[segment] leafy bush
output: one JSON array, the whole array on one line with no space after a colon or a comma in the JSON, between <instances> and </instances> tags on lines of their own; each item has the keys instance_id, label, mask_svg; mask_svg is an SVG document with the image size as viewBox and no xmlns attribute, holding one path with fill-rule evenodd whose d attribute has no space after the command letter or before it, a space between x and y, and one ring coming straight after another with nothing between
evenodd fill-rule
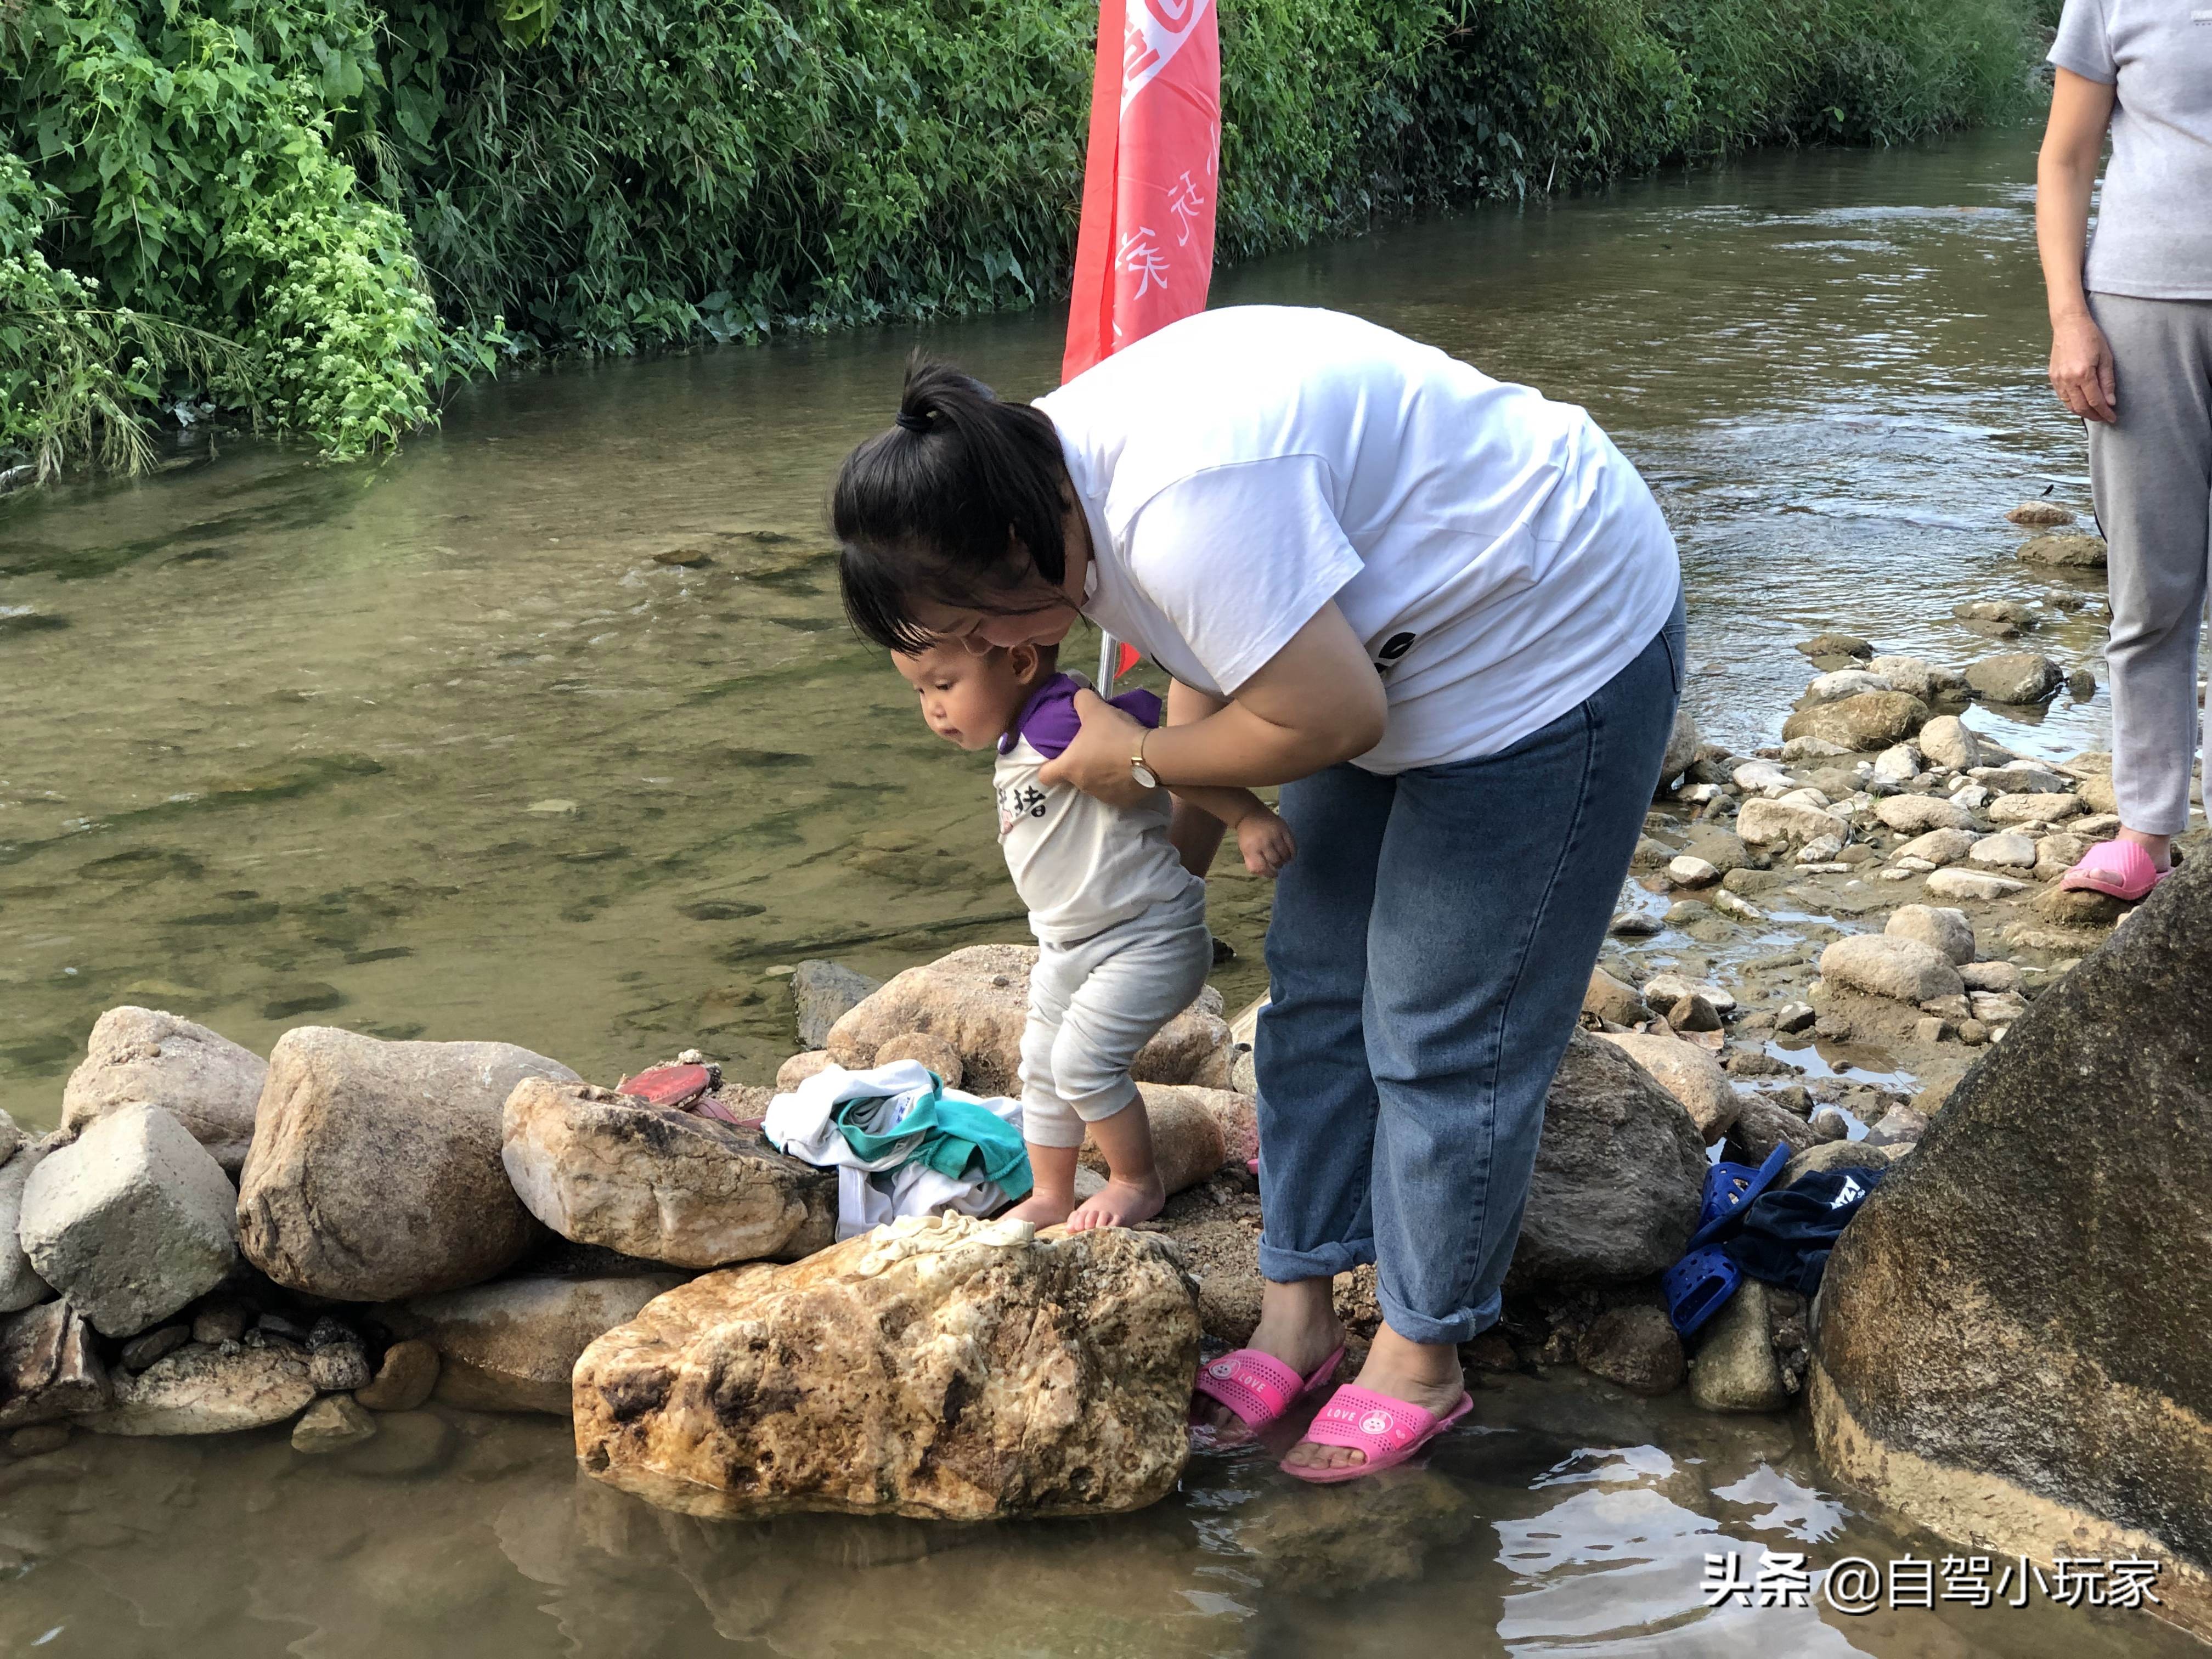
<instances>
[{"instance_id":1,"label":"leafy bush","mask_svg":"<svg viewBox=\"0 0 2212 1659\"><path fill-rule=\"evenodd\" d=\"M9 377L6 441L38 450L42 471L77 453L130 465L144 459L144 411L170 395L205 392L260 425L313 438L333 455L356 455L388 443L431 415L434 383L477 349L441 328L400 217L355 191L353 172L331 154L331 107L358 96L376 69L364 10L355 5L185 9L121 0L41 0L0 15L0 118L21 153L9 161L10 228L0 230L8 333L0 337L0 374Z\"/></svg>"}]
</instances>

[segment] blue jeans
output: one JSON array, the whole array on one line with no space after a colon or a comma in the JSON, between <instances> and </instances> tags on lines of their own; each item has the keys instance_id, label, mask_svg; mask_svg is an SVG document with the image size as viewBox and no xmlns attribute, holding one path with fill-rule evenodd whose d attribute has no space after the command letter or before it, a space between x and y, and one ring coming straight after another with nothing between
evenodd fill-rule
<instances>
[{"instance_id":1,"label":"blue jeans","mask_svg":"<svg viewBox=\"0 0 2212 1659\"><path fill-rule=\"evenodd\" d=\"M1683 678L1683 610L1679 598L1671 618L1637 659L1587 702L1498 754L1382 777L1342 764L1284 787L1280 810L1297 836L1297 855L1279 879L1266 949L1273 1000L1258 1021L1263 1277L1279 1283L1326 1277L1376 1262L1381 1308L1390 1328L1417 1343L1465 1342L1496 1321L1536 1156L1547 1090L1571 1036L1659 775Z\"/></svg>"}]
</instances>

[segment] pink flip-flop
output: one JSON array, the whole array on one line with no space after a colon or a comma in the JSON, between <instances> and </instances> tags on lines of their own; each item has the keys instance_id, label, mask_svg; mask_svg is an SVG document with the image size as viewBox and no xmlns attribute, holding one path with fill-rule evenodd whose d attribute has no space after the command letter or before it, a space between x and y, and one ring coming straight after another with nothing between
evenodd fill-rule
<instances>
[{"instance_id":1,"label":"pink flip-flop","mask_svg":"<svg viewBox=\"0 0 2212 1659\"><path fill-rule=\"evenodd\" d=\"M1345 1355L1340 1344L1310 1376L1303 1378L1282 1361L1254 1348L1239 1348L1201 1367L1193 1389L1194 1396L1212 1399L1228 1407L1243 1423L1248 1434L1255 1436L1274 1425L1306 1397L1328 1383Z\"/></svg>"},{"instance_id":2,"label":"pink flip-flop","mask_svg":"<svg viewBox=\"0 0 2212 1659\"><path fill-rule=\"evenodd\" d=\"M2157 871L2146 851L2136 843L2116 838L2096 844L2060 878L2062 889L2095 891L2124 902L2140 901L2172 871Z\"/></svg>"},{"instance_id":3,"label":"pink flip-flop","mask_svg":"<svg viewBox=\"0 0 2212 1659\"><path fill-rule=\"evenodd\" d=\"M1364 1462L1333 1468L1281 1464L1285 1474L1316 1484L1338 1483L1361 1478L1402 1464L1473 1410L1473 1398L1465 1393L1451 1410L1440 1418L1413 1404L1347 1384L1339 1389L1315 1419L1304 1438L1315 1443L1349 1448L1364 1453Z\"/></svg>"}]
</instances>

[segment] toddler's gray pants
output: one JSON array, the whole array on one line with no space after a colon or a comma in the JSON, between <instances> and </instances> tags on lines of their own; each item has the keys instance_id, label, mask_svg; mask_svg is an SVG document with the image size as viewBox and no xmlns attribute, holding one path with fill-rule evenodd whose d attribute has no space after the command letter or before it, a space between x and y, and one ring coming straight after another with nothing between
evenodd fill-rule
<instances>
[{"instance_id":1,"label":"toddler's gray pants","mask_svg":"<svg viewBox=\"0 0 2212 1659\"><path fill-rule=\"evenodd\" d=\"M1164 1025L1198 996L1212 965L1212 945L1205 918L1205 892L1199 889L1186 898L1162 904L1088 939L1060 945L1042 942L1030 982L1029 1012L1020 1051L1024 1139L1040 1146L1080 1146L1087 1123L1112 1115L1139 1097L1129 1071L1139 1052Z\"/></svg>"}]
</instances>

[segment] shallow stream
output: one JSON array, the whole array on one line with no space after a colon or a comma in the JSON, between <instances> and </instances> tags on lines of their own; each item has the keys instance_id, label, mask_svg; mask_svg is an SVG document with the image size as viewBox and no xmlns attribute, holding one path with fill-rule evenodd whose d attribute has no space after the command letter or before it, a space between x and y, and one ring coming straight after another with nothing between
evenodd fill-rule
<instances>
[{"instance_id":1,"label":"shallow stream","mask_svg":"<svg viewBox=\"0 0 2212 1659\"><path fill-rule=\"evenodd\" d=\"M831 954L874 973L1024 928L994 845L984 766L928 737L902 684L840 623L823 498L837 457L889 418L901 360L919 343L1014 394L1046 390L1059 362L1059 318L1043 313L524 375L462 394L436 433L376 467L325 467L265 443L181 444L169 472L0 502L0 1104L46 1127L97 1013L125 1000L185 1012L263 1051L289 1024L325 1020L386 1036L514 1040L602 1079L696 1044L760 1081L792 1048L787 974L802 957ZM663 1516L572 1475L561 1424L430 1414L380 1439L386 1473L297 1456L277 1434L204 1443L76 1440L61 1453L0 1467L0 1655L698 1654L725 1642L782 1655L1480 1653L2091 1656L2196 1651L2140 1614L2070 1611L1703 1611L1705 1553L1942 1554L1829 1497L1788 1425L1638 1401L1581 1375L1499 1382L1427 1474L1309 1493L1251 1461L1195 1464L1179 1498L1121 1522L973 1531L820 1519L722 1528ZM1446 218L1227 272L1217 296L1353 309L1594 411L1653 480L1681 539L1691 595L1693 706L1708 732L1744 744L1773 736L1807 672L1792 641L1832 627L1955 665L1996 648L1951 620L1958 600L2046 596L2001 511L2040 491L2087 510L2080 430L2049 399L2028 210L2033 137L1997 132L1908 151L1778 154L1571 202ZM1215 927L1242 954L1217 976L1232 1006L1259 989L1266 889L1226 864L1216 879ZM2103 692L2021 719L1973 718L2021 752L2063 756L2102 744ZM2099 668L2096 609L2040 630L2034 648Z\"/></svg>"}]
</instances>

